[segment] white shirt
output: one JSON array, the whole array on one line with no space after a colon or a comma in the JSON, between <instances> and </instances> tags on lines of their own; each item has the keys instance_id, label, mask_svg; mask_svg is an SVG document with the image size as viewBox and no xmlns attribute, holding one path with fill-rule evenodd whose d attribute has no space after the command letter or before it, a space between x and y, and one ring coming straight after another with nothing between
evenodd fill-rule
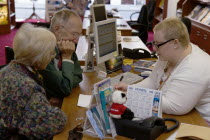
<instances>
[{"instance_id":1,"label":"white shirt","mask_svg":"<svg viewBox=\"0 0 210 140\"><path fill-rule=\"evenodd\" d=\"M182 115L187 113L191 111L195 107L206 120L210 121L210 56L199 48L199 47L191 43L192 47L192 52L182 60L176 68L175 68L166 82L162 87L161 90L163 94L162 99L162 109L164 113L178 115ZM157 64L149 77L141 82L136 84L139 85L137 86L154 89L158 89L160 85L160 80L164 73L164 69L166 66L167 62L158 60Z\"/></svg>"}]
</instances>

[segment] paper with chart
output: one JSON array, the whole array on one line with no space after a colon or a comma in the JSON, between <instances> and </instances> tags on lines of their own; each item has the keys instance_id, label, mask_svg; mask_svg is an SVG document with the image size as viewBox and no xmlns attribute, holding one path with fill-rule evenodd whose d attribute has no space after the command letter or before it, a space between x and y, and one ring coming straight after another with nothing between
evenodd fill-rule
<instances>
[{"instance_id":1,"label":"paper with chart","mask_svg":"<svg viewBox=\"0 0 210 140\"><path fill-rule=\"evenodd\" d=\"M162 117L161 101L162 93L161 91L137 87L136 85L130 85L129 87L128 85L127 95L127 99L126 106L131 109L134 113L134 116L138 118L142 118L143 119L151 116L155 116Z\"/></svg>"}]
</instances>

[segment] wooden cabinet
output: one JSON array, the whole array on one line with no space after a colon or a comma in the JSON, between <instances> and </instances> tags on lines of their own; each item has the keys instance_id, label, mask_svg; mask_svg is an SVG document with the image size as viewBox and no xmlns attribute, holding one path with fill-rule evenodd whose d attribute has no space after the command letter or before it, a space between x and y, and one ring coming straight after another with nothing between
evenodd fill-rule
<instances>
[{"instance_id":1,"label":"wooden cabinet","mask_svg":"<svg viewBox=\"0 0 210 140\"><path fill-rule=\"evenodd\" d=\"M168 0L156 0L156 5L154 14L153 27L158 23L160 22L167 17L167 12Z\"/></svg>"},{"instance_id":2,"label":"wooden cabinet","mask_svg":"<svg viewBox=\"0 0 210 140\"><path fill-rule=\"evenodd\" d=\"M0 34L3 34L10 33L10 31L14 28L16 24L15 19L15 5L14 0L5 0L5 1L3 0L3 2L0 2Z\"/></svg>"},{"instance_id":3,"label":"wooden cabinet","mask_svg":"<svg viewBox=\"0 0 210 140\"><path fill-rule=\"evenodd\" d=\"M203 8L206 7L210 6L210 3L205 0L186 0L183 2L182 9L182 17L183 17L187 16L192 22L191 32L190 37L191 42L197 45L202 49L208 53L209 55L210 53L210 25L205 24L198 20L194 20L196 19L194 18L189 17L189 15L197 5L201 5ZM210 18L209 16L208 18Z\"/></svg>"}]
</instances>

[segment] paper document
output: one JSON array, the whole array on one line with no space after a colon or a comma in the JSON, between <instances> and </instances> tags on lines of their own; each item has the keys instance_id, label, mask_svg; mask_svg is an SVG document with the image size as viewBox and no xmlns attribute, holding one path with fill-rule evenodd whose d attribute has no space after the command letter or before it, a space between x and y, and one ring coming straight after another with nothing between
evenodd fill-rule
<instances>
[{"instance_id":1,"label":"paper document","mask_svg":"<svg viewBox=\"0 0 210 140\"><path fill-rule=\"evenodd\" d=\"M84 107L88 107L90 103L91 99L91 95L87 95L81 94L80 93L77 106Z\"/></svg>"},{"instance_id":2,"label":"paper document","mask_svg":"<svg viewBox=\"0 0 210 140\"><path fill-rule=\"evenodd\" d=\"M195 140L209 140L210 138L210 128L208 127L201 126L189 124L181 123L180 127L179 128L176 136L176 140L179 140L183 138L187 138Z\"/></svg>"},{"instance_id":3,"label":"paper document","mask_svg":"<svg viewBox=\"0 0 210 140\"><path fill-rule=\"evenodd\" d=\"M176 134L177 136L177 131L176 131L172 134L171 135L171 136L166 139L168 140L175 140Z\"/></svg>"},{"instance_id":4,"label":"paper document","mask_svg":"<svg viewBox=\"0 0 210 140\"><path fill-rule=\"evenodd\" d=\"M161 107L162 103L161 96L162 98L162 93L161 91L149 89L137 87L136 85L130 85L128 86L127 95L127 99L126 106L131 109L134 113L134 116L138 118L142 118L143 119L152 116L162 117L162 109Z\"/></svg>"}]
</instances>

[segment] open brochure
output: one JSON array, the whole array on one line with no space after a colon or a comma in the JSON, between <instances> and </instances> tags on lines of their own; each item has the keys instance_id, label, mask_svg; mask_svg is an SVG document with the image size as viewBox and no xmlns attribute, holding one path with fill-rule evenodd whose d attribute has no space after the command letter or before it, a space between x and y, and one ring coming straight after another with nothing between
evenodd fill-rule
<instances>
[{"instance_id":1,"label":"open brochure","mask_svg":"<svg viewBox=\"0 0 210 140\"><path fill-rule=\"evenodd\" d=\"M162 110L161 106L162 102L162 92L158 90L155 90L138 87L135 85L130 85L128 86L127 95L127 99L126 106L131 109L134 113L134 115L136 118L140 118L143 119L152 116L157 116L162 118Z\"/></svg>"},{"instance_id":2,"label":"open brochure","mask_svg":"<svg viewBox=\"0 0 210 140\"><path fill-rule=\"evenodd\" d=\"M111 84L110 78L106 78L106 79L94 84L94 90L92 95L91 104L88 106L90 107L87 111L86 113L87 117L84 126L85 133L86 133L94 137L99 137L100 139L104 139L109 133L111 136L111 137L115 137L117 135L116 132L114 125L111 118L108 113L111 105L111 96L113 92L113 90Z\"/></svg>"},{"instance_id":3,"label":"open brochure","mask_svg":"<svg viewBox=\"0 0 210 140\"><path fill-rule=\"evenodd\" d=\"M189 124L181 123L181 124L178 130L176 135L176 139L174 140L181 140L182 138L186 138L196 140L209 140L210 138L210 128L208 127L201 126Z\"/></svg>"}]
</instances>

